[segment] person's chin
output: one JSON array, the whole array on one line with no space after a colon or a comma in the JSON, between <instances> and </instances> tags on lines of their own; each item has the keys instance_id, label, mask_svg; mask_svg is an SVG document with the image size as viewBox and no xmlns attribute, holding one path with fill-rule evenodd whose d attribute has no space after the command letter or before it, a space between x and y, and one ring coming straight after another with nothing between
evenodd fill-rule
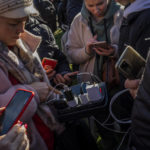
<instances>
[{"instance_id":1,"label":"person's chin","mask_svg":"<svg viewBox=\"0 0 150 150\"><path fill-rule=\"evenodd\" d=\"M11 41L6 44L10 46L15 46L17 42L18 39L15 39L11 40Z\"/></svg>"}]
</instances>

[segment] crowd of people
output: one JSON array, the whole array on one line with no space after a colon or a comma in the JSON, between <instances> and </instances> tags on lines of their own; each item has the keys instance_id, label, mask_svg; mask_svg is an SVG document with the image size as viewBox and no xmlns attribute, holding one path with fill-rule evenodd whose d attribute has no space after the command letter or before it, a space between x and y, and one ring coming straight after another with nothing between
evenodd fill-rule
<instances>
[{"instance_id":1,"label":"crowd of people","mask_svg":"<svg viewBox=\"0 0 150 150\"><path fill-rule=\"evenodd\" d=\"M149 89L150 59L150 22L149 18L150 14L150 0L4 0L0 0L0 133L2 129L2 117L7 105L17 89L23 89L33 91L35 95L23 114L20 119L24 125L20 125L20 122L13 126L7 134L0 136L0 149L11 150L92 150L150 150L149 137L149 123L150 105L149 101L150 93ZM54 99L57 95L61 95L60 89L55 89L58 84L72 86L72 77L83 72L87 72L92 74L107 85L108 97L108 104L115 94L127 88L128 92L118 98L118 103L114 106L117 116L125 116L131 118L131 123L127 125L116 123L110 125L115 129L113 131L97 122L105 122L109 112L109 108L107 105L105 110L94 116L97 121L92 120L94 125L90 129L86 119L82 119L65 122L59 122L51 110L51 107L46 102ZM113 63L117 61L124 51L127 45L132 46L146 61L145 69L140 79L127 79L115 69ZM55 40L54 33L59 28L63 29L64 35L60 40L62 44L62 49L58 47ZM47 65L43 67L41 63L44 57L57 60L56 68ZM92 80L84 74L82 78L83 82ZM96 43L103 43L105 41L106 47L95 46ZM97 137L100 137L100 146L97 145ZM77 66L76 69L70 67L70 64ZM107 75L113 72L113 77ZM107 118L112 123L112 117ZM127 132L121 132L122 129Z\"/></svg>"}]
</instances>

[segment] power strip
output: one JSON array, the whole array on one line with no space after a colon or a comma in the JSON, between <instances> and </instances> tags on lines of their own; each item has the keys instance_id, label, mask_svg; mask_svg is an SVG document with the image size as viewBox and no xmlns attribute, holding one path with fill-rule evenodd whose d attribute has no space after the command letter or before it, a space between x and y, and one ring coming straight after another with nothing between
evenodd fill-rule
<instances>
[{"instance_id":1,"label":"power strip","mask_svg":"<svg viewBox=\"0 0 150 150\"><path fill-rule=\"evenodd\" d=\"M101 89L100 89L98 84L94 84L96 85L87 85L86 90L88 95L89 101L97 101L102 99L102 96Z\"/></svg>"}]
</instances>

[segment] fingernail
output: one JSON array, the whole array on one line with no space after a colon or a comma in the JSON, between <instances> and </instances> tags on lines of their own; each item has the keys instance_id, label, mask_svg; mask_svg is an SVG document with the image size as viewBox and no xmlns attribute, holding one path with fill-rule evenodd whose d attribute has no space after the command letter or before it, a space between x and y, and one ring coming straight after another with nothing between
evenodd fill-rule
<instances>
[{"instance_id":1,"label":"fingernail","mask_svg":"<svg viewBox=\"0 0 150 150\"><path fill-rule=\"evenodd\" d=\"M18 123L21 127L23 124L23 122L19 121Z\"/></svg>"},{"instance_id":2,"label":"fingernail","mask_svg":"<svg viewBox=\"0 0 150 150\"><path fill-rule=\"evenodd\" d=\"M27 130L28 125L26 124L24 126Z\"/></svg>"}]
</instances>

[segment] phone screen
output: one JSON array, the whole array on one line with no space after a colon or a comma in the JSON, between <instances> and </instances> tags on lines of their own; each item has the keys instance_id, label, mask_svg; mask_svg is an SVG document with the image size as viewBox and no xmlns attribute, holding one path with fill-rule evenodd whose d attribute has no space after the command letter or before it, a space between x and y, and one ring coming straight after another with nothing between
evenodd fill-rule
<instances>
[{"instance_id":1,"label":"phone screen","mask_svg":"<svg viewBox=\"0 0 150 150\"><path fill-rule=\"evenodd\" d=\"M0 134L2 135L7 133L11 127L12 127L14 123L18 121L17 119L19 119L19 116L27 104L28 102L29 104L28 100L31 100L33 93L31 92L26 91L22 90L18 90L13 97L7 106L5 111L4 112L3 117L2 130Z\"/></svg>"}]
</instances>

